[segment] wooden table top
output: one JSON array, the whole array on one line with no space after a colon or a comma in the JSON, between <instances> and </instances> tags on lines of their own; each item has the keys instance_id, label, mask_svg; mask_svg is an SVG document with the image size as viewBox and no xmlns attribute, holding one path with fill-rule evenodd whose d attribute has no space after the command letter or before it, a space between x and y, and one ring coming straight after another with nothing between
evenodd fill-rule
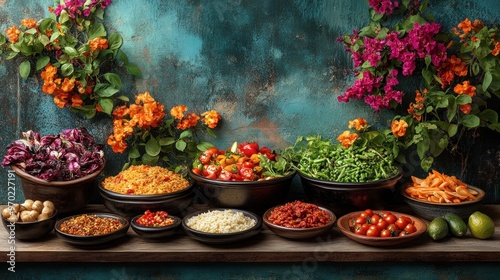
<instances>
[{"instance_id":1,"label":"wooden table top","mask_svg":"<svg viewBox=\"0 0 500 280\"><path fill-rule=\"evenodd\" d=\"M87 248L72 245L62 240L53 232L41 240L29 241L15 240L15 244L8 243L9 233L5 230L0 230L0 262L8 261L11 250L11 246L15 246L15 262L361 262L416 262L500 262L500 205L484 205L479 210L492 217L496 226L495 234L492 239L482 240L473 238L469 232L464 238L449 238L440 242L432 241L426 233L410 243L395 247L373 247L357 243L346 237L334 226L330 233L315 240L300 241L286 239L276 235L264 226L259 234L239 243L220 245L208 245L192 239L182 232L167 239L159 241L150 241L139 236L130 228L126 236L100 247ZM85 211L92 212L109 212L101 205L89 205ZM411 214L409 209L401 206L390 210Z\"/></svg>"}]
</instances>

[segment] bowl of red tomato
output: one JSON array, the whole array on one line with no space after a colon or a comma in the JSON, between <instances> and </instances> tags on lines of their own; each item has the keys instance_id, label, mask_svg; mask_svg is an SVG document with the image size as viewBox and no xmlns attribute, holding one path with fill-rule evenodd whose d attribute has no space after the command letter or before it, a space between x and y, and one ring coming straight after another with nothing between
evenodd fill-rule
<instances>
[{"instance_id":1,"label":"bowl of red tomato","mask_svg":"<svg viewBox=\"0 0 500 280\"><path fill-rule=\"evenodd\" d=\"M417 217L403 213L391 211L365 209L367 210L352 212L339 218L337 222L337 226L342 233L349 238L359 243L374 246L391 246L404 244L416 239L426 232L427 226L423 220Z\"/></svg>"},{"instance_id":2,"label":"bowl of red tomato","mask_svg":"<svg viewBox=\"0 0 500 280\"><path fill-rule=\"evenodd\" d=\"M143 237L147 239L163 239L178 233L182 220L178 217L170 215L165 211L161 210L155 211L146 210L143 214L138 215L131 219L130 225L134 232Z\"/></svg>"},{"instance_id":3,"label":"bowl of red tomato","mask_svg":"<svg viewBox=\"0 0 500 280\"><path fill-rule=\"evenodd\" d=\"M272 206L283 203L287 198L291 184L295 175L295 171L287 161L276 152L266 147L260 147L257 142L245 142L240 144L234 143L230 149L223 150L213 147L206 150L196 158L189 173L190 177L194 180L196 186L201 192L211 206L217 207L243 209L261 214Z\"/></svg>"}]
</instances>

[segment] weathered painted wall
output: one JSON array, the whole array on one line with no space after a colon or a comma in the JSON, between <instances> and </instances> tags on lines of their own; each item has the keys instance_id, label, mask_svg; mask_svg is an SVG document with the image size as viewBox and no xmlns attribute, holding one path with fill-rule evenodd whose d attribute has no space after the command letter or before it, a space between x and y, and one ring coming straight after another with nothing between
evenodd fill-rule
<instances>
[{"instance_id":1,"label":"weathered painted wall","mask_svg":"<svg viewBox=\"0 0 500 280\"><path fill-rule=\"evenodd\" d=\"M146 90L168 107L182 103L197 112L213 108L221 112L224 122L217 131L218 138L209 140L220 147L229 146L233 141L256 140L271 147L282 148L292 144L299 135L318 133L328 137L334 137L344 130L347 120L361 116L378 125L385 125L395 112L389 111L375 113L361 102L338 103L337 98L354 80L344 72L352 67L350 59L336 39L341 34L363 26L368 20L366 0L314 0L310 1L236 0L177 0L167 1L145 0L115 0L106 11L106 26L109 32L120 32L124 38L123 50L128 54L130 60L138 64L145 76L141 79L133 79L123 74L125 89L123 93L131 97ZM90 121L58 108L52 103L52 99L41 92L40 79L34 78L24 81L18 78L17 63L11 61L0 63L1 104L0 134L0 148L20 137L20 132L32 129L43 134L54 133L69 127L85 126L103 144L112 130L110 119L105 117ZM488 202L500 202L499 185L500 135L487 132L472 145L471 159L463 179L488 191ZM439 21L448 29L466 17L479 18L489 23L500 23L500 0L484 0L472 1L442 0L433 2L431 9ZM0 31L19 23L22 18L29 17L39 18L47 14L46 9L53 1L28 1L0 0ZM105 154L110 160L105 172L116 173L126 159L121 155L114 155L108 147ZM457 159L444 157L439 165L451 173L457 173L460 169ZM416 161L409 166L406 176L418 171ZM0 180L6 181L6 169L0 170ZM5 189L0 189L0 201L6 201Z\"/></svg>"}]
</instances>

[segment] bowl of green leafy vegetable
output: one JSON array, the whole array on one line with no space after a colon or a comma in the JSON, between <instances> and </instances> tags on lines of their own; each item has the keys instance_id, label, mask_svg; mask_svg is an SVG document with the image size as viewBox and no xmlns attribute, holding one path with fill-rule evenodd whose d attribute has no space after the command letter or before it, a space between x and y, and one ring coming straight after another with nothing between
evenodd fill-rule
<instances>
[{"instance_id":1,"label":"bowl of green leafy vegetable","mask_svg":"<svg viewBox=\"0 0 500 280\"><path fill-rule=\"evenodd\" d=\"M357 128L353 134L346 130L337 138L338 142L333 142L329 139L324 139L318 135L299 138L293 147L287 148L287 154L294 154L288 157L294 158L292 162L300 178L305 194L312 202L331 209L336 213L343 213L370 208L375 209L382 209L391 201L397 182L403 176L402 168L395 164L395 156L392 148L395 140L390 130L374 131L369 131L365 121L358 126L352 125Z\"/></svg>"}]
</instances>

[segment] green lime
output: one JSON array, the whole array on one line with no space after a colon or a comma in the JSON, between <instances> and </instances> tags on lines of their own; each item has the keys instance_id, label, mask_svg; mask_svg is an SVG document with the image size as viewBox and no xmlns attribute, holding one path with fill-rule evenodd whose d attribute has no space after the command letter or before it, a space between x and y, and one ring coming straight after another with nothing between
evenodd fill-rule
<instances>
[{"instance_id":1,"label":"green lime","mask_svg":"<svg viewBox=\"0 0 500 280\"><path fill-rule=\"evenodd\" d=\"M444 214L444 218L448 223L451 234L457 237L461 237L465 235L467 232L467 226L463 219L459 216L455 214L451 213Z\"/></svg>"},{"instance_id":2,"label":"green lime","mask_svg":"<svg viewBox=\"0 0 500 280\"><path fill-rule=\"evenodd\" d=\"M476 211L469 217L468 222L468 226L470 231L474 237L481 239L485 239L489 238L493 236L495 231L495 225L493 221L490 217L483 213Z\"/></svg>"},{"instance_id":3,"label":"green lime","mask_svg":"<svg viewBox=\"0 0 500 280\"><path fill-rule=\"evenodd\" d=\"M449 227L447 221L442 217L435 217L430 223L428 227L428 233L431 238L436 241L442 239L448 235L449 231Z\"/></svg>"}]
</instances>

